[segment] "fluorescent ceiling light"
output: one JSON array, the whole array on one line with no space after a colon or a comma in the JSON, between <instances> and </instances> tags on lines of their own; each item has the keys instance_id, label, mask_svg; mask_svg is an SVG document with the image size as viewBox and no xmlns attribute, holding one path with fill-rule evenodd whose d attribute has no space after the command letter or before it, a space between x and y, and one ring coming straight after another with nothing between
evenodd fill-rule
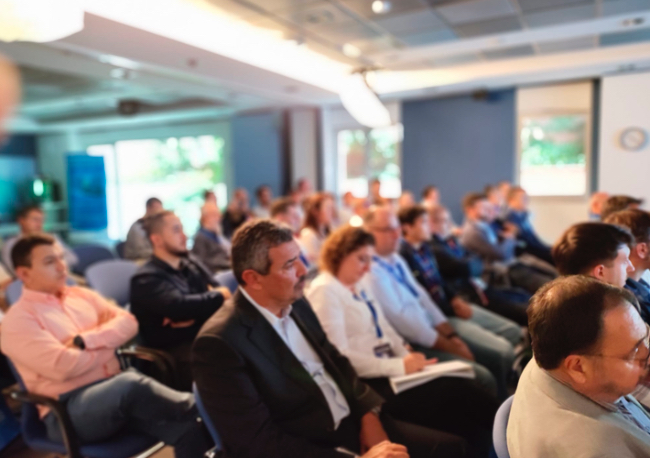
<instances>
[{"instance_id":1,"label":"fluorescent ceiling light","mask_svg":"<svg viewBox=\"0 0 650 458\"><path fill-rule=\"evenodd\" d=\"M360 73L356 73L349 76L343 88L340 93L340 98L342 103L345 108L356 121L367 127L376 128L389 127L392 123L388 109L387 109L368 85L364 75Z\"/></svg>"},{"instance_id":2,"label":"fluorescent ceiling light","mask_svg":"<svg viewBox=\"0 0 650 458\"><path fill-rule=\"evenodd\" d=\"M374 0L371 7L374 13L379 14L384 14L390 11L392 6L389 0Z\"/></svg>"},{"instance_id":3,"label":"fluorescent ceiling light","mask_svg":"<svg viewBox=\"0 0 650 458\"><path fill-rule=\"evenodd\" d=\"M353 58L357 58L361 56L361 50L355 46L348 43L345 43L342 48L344 54L348 57Z\"/></svg>"},{"instance_id":4,"label":"fluorescent ceiling light","mask_svg":"<svg viewBox=\"0 0 650 458\"><path fill-rule=\"evenodd\" d=\"M47 42L57 40L78 32L84 28L84 11L81 0L0 0L0 41L10 42L15 41Z\"/></svg>"},{"instance_id":5,"label":"fluorescent ceiling light","mask_svg":"<svg viewBox=\"0 0 650 458\"><path fill-rule=\"evenodd\" d=\"M289 40L283 39L278 32L268 31L237 20L217 8L199 0L156 0L153 8L151 0L85 0L85 8L87 12L159 35L295 79L335 93L338 93L351 69L348 65L336 61Z\"/></svg>"}]
</instances>

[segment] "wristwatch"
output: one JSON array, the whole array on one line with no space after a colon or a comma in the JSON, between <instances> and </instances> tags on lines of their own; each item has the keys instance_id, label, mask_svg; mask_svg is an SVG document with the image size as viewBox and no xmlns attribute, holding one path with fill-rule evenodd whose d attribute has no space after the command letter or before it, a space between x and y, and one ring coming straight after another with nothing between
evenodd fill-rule
<instances>
[{"instance_id":1,"label":"wristwatch","mask_svg":"<svg viewBox=\"0 0 650 458\"><path fill-rule=\"evenodd\" d=\"M80 335L76 335L73 340L73 344L81 350L85 350L87 348L83 339Z\"/></svg>"}]
</instances>

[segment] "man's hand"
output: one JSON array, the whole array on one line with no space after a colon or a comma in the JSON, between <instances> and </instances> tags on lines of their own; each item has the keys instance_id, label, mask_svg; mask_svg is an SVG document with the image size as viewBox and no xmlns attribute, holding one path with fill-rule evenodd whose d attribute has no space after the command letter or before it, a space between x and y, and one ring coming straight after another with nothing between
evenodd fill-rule
<instances>
[{"instance_id":1,"label":"man's hand","mask_svg":"<svg viewBox=\"0 0 650 458\"><path fill-rule=\"evenodd\" d=\"M164 318L162 326L169 326L174 329L179 328L184 328L192 326L195 322L195 320L190 320L179 322L175 322L168 318Z\"/></svg>"},{"instance_id":2,"label":"man's hand","mask_svg":"<svg viewBox=\"0 0 650 458\"><path fill-rule=\"evenodd\" d=\"M385 441L370 449L367 453L363 454L361 458L410 458L406 448L402 445L396 444L386 441Z\"/></svg>"},{"instance_id":3,"label":"man's hand","mask_svg":"<svg viewBox=\"0 0 650 458\"><path fill-rule=\"evenodd\" d=\"M425 355L417 352L413 352L405 356L403 360L406 374L411 374L422 370L428 365L435 364L438 360L437 358L427 359Z\"/></svg>"},{"instance_id":4,"label":"man's hand","mask_svg":"<svg viewBox=\"0 0 650 458\"><path fill-rule=\"evenodd\" d=\"M470 319L473 314L470 304L460 297L456 296L451 300L451 304L454 311L458 318L465 319Z\"/></svg>"},{"instance_id":5,"label":"man's hand","mask_svg":"<svg viewBox=\"0 0 650 458\"><path fill-rule=\"evenodd\" d=\"M362 417L361 422L360 440L361 448L361 453L365 453L381 442L388 441L388 437L377 415L372 412L368 412Z\"/></svg>"},{"instance_id":6,"label":"man's hand","mask_svg":"<svg viewBox=\"0 0 650 458\"><path fill-rule=\"evenodd\" d=\"M511 223L508 222L504 223L504 229L500 234L502 237L511 239L516 237L518 233L518 227Z\"/></svg>"},{"instance_id":7,"label":"man's hand","mask_svg":"<svg viewBox=\"0 0 650 458\"><path fill-rule=\"evenodd\" d=\"M232 295L230 291L227 287L223 287L222 286L218 287L215 287L214 290L221 293L224 298L224 301L229 299L233 296Z\"/></svg>"},{"instance_id":8,"label":"man's hand","mask_svg":"<svg viewBox=\"0 0 650 458\"><path fill-rule=\"evenodd\" d=\"M436 343L433 348L447 353L450 353L473 362L475 360L474 356L471 351L463 341L458 337L447 338L441 335L440 335Z\"/></svg>"}]
</instances>

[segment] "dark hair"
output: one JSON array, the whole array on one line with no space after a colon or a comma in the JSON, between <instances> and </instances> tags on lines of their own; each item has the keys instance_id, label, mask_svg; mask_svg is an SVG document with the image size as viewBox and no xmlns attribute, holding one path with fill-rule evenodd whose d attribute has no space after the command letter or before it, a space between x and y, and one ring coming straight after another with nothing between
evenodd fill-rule
<instances>
[{"instance_id":1,"label":"dark hair","mask_svg":"<svg viewBox=\"0 0 650 458\"><path fill-rule=\"evenodd\" d=\"M629 230L635 238L635 242L640 243L645 243L650 242L650 213L637 209L631 209L615 212L606 218L605 223L617 225L625 228Z\"/></svg>"},{"instance_id":2,"label":"dark hair","mask_svg":"<svg viewBox=\"0 0 650 458\"><path fill-rule=\"evenodd\" d=\"M31 255L34 248L39 246L46 245L50 246L55 244L55 240L52 236L45 234L35 234L22 237L16 242L11 251L11 258L14 270L20 267L31 267Z\"/></svg>"},{"instance_id":3,"label":"dark hair","mask_svg":"<svg viewBox=\"0 0 650 458\"><path fill-rule=\"evenodd\" d=\"M618 250L623 246L633 244L634 238L628 230L618 226L597 222L588 222L574 225L567 230L555 244L552 249L552 255L558 271L562 275L586 274L592 268L604 262L613 261L617 256Z\"/></svg>"},{"instance_id":4,"label":"dark hair","mask_svg":"<svg viewBox=\"0 0 650 458\"><path fill-rule=\"evenodd\" d=\"M272 203L270 211L270 216L273 218L278 215L287 213L290 208L296 206L297 208L297 203L293 199L289 197L284 197L277 199Z\"/></svg>"},{"instance_id":5,"label":"dark hair","mask_svg":"<svg viewBox=\"0 0 650 458\"><path fill-rule=\"evenodd\" d=\"M411 226L415 224L416 220L423 215L427 214L427 211L425 207L421 205L414 205L401 208L398 212L398 218L401 225L407 225Z\"/></svg>"},{"instance_id":6,"label":"dark hair","mask_svg":"<svg viewBox=\"0 0 650 458\"><path fill-rule=\"evenodd\" d=\"M256 188L255 193L256 197L259 198L265 189L271 190L269 185L261 185Z\"/></svg>"},{"instance_id":7,"label":"dark hair","mask_svg":"<svg viewBox=\"0 0 650 458\"><path fill-rule=\"evenodd\" d=\"M429 194L434 191L436 191L439 189L434 185L429 185L425 187L422 192L422 198L424 198L426 199Z\"/></svg>"},{"instance_id":8,"label":"dark hair","mask_svg":"<svg viewBox=\"0 0 650 458\"><path fill-rule=\"evenodd\" d=\"M36 211L42 214L44 212L43 211L40 206L31 204L33 205L28 205L23 207L18 211L16 215L17 219L23 219L27 217L31 212Z\"/></svg>"},{"instance_id":9,"label":"dark hair","mask_svg":"<svg viewBox=\"0 0 650 458\"><path fill-rule=\"evenodd\" d=\"M356 250L365 246L374 246L375 240L371 234L362 228L348 225L344 225L332 233L325 241L323 245L320 257L321 268L328 271L334 275L337 275L340 267L345 258Z\"/></svg>"},{"instance_id":10,"label":"dark hair","mask_svg":"<svg viewBox=\"0 0 650 458\"><path fill-rule=\"evenodd\" d=\"M524 188L520 186L512 185L514 186L511 186L508 193L506 197L506 199L508 202L516 197L516 195L520 193L521 192L525 192Z\"/></svg>"},{"instance_id":11,"label":"dark hair","mask_svg":"<svg viewBox=\"0 0 650 458\"><path fill-rule=\"evenodd\" d=\"M533 297L528 308L528 328L532 338L532 345L534 356L539 366L547 370L556 369L567 356L574 354L585 354L595 350L602 335L604 314L611 309L629 303L638 310L638 302L631 292L602 282L594 278L579 275L558 278L543 286Z\"/></svg>"},{"instance_id":12,"label":"dark hair","mask_svg":"<svg viewBox=\"0 0 650 458\"><path fill-rule=\"evenodd\" d=\"M624 195L616 195L608 198L605 202L602 207L601 214L601 220L603 221L610 215L618 211L626 210L631 205L639 205L643 203L643 199L639 199Z\"/></svg>"},{"instance_id":13,"label":"dark hair","mask_svg":"<svg viewBox=\"0 0 650 458\"><path fill-rule=\"evenodd\" d=\"M462 205L463 209L467 209L473 207L478 202L482 200L486 200L488 198L486 194L477 192L473 192L465 195L462 201Z\"/></svg>"},{"instance_id":14,"label":"dark hair","mask_svg":"<svg viewBox=\"0 0 650 458\"><path fill-rule=\"evenodd\" d=\"M282 244L290 242L294 240L291 230L268 219L261 219L248 222L241 226L235 233L232 240L232 247L231 254L233 272L237 280L240 285L245 285L242 275L244 271L250 269L262 275L267 275L272 264L269 255L269 250Z\"/></svg>"},{"instance_id":15,"label":"dark hair","mask_svg":"<svg viewBox=\"0 0 650 458\"><path fill-rule=\"evenodd\" d=\"M151 197L147 199L147 203L145 205L148 209L152 207L156 204L158 204L162 205L162 201L159 198L155 197Z\"/></svg>"},{"instance_id":16,"label":"dark hair","mask_svg":"<svg viewBox=\"0 0 650 458\"><path fill-rule=\"evenodd\" d=\"M216 195L213 190L205 190L203 194L203 197L205 201L210 195Z\"/></svg>"},{"instance_id":17,"label":"dark hair","mask_svg":"<svg viewBox=\"0 0 650 458\"><path fill-rule=\"evenodd\" d=\"M487 196L494 191L498 189L498 185L488 184L484 187L483 193Z\"/></svg>"},{"instance_id":18,"label":"dark hair","mask_svg":"<svg viewBox=\"0 0 650 458\"><path fill-rule=\"evenodd\" d=\"M319 192L306 199L305 206L305 216L304 227L308 227L313 229L318 232L319 231L319 227L316 214L319 212L324 202L329 199L333 199L332 195L326 192ZM329 228L327 228L325 232L329 232Z\"/></svg>"},{"instance_id":19,"label":"dark hair","mask_svg":"<svg viewBox=\"0 0 650 458\"><path fill-rule=\"evenodd\" d=\"M145 218L144 219L142 224L148 239L150 239L152 235L160 232L164 226L164 219L170 215L174 215L174 212L167 210L154 214Z\"/></svg>"}]
</instances>

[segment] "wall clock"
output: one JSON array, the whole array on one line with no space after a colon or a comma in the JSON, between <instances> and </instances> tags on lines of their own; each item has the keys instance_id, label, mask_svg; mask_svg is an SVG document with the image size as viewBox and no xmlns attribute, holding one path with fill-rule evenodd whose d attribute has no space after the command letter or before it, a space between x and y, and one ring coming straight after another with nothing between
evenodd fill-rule
<instances>
[{"instance_id":1,"label":"wall clock","mask_svg":"<svg viewBox=\"0 0 650 458\"><path fill-rule=\"evenodd\" d=\"M648 141L648 134L646 130L642 128L638 127L631 127L624 130L623 131L620 136L620 140L621 146L625 149L629 151L638 151L644 148Z\"/></svg>"}]
</instances>

